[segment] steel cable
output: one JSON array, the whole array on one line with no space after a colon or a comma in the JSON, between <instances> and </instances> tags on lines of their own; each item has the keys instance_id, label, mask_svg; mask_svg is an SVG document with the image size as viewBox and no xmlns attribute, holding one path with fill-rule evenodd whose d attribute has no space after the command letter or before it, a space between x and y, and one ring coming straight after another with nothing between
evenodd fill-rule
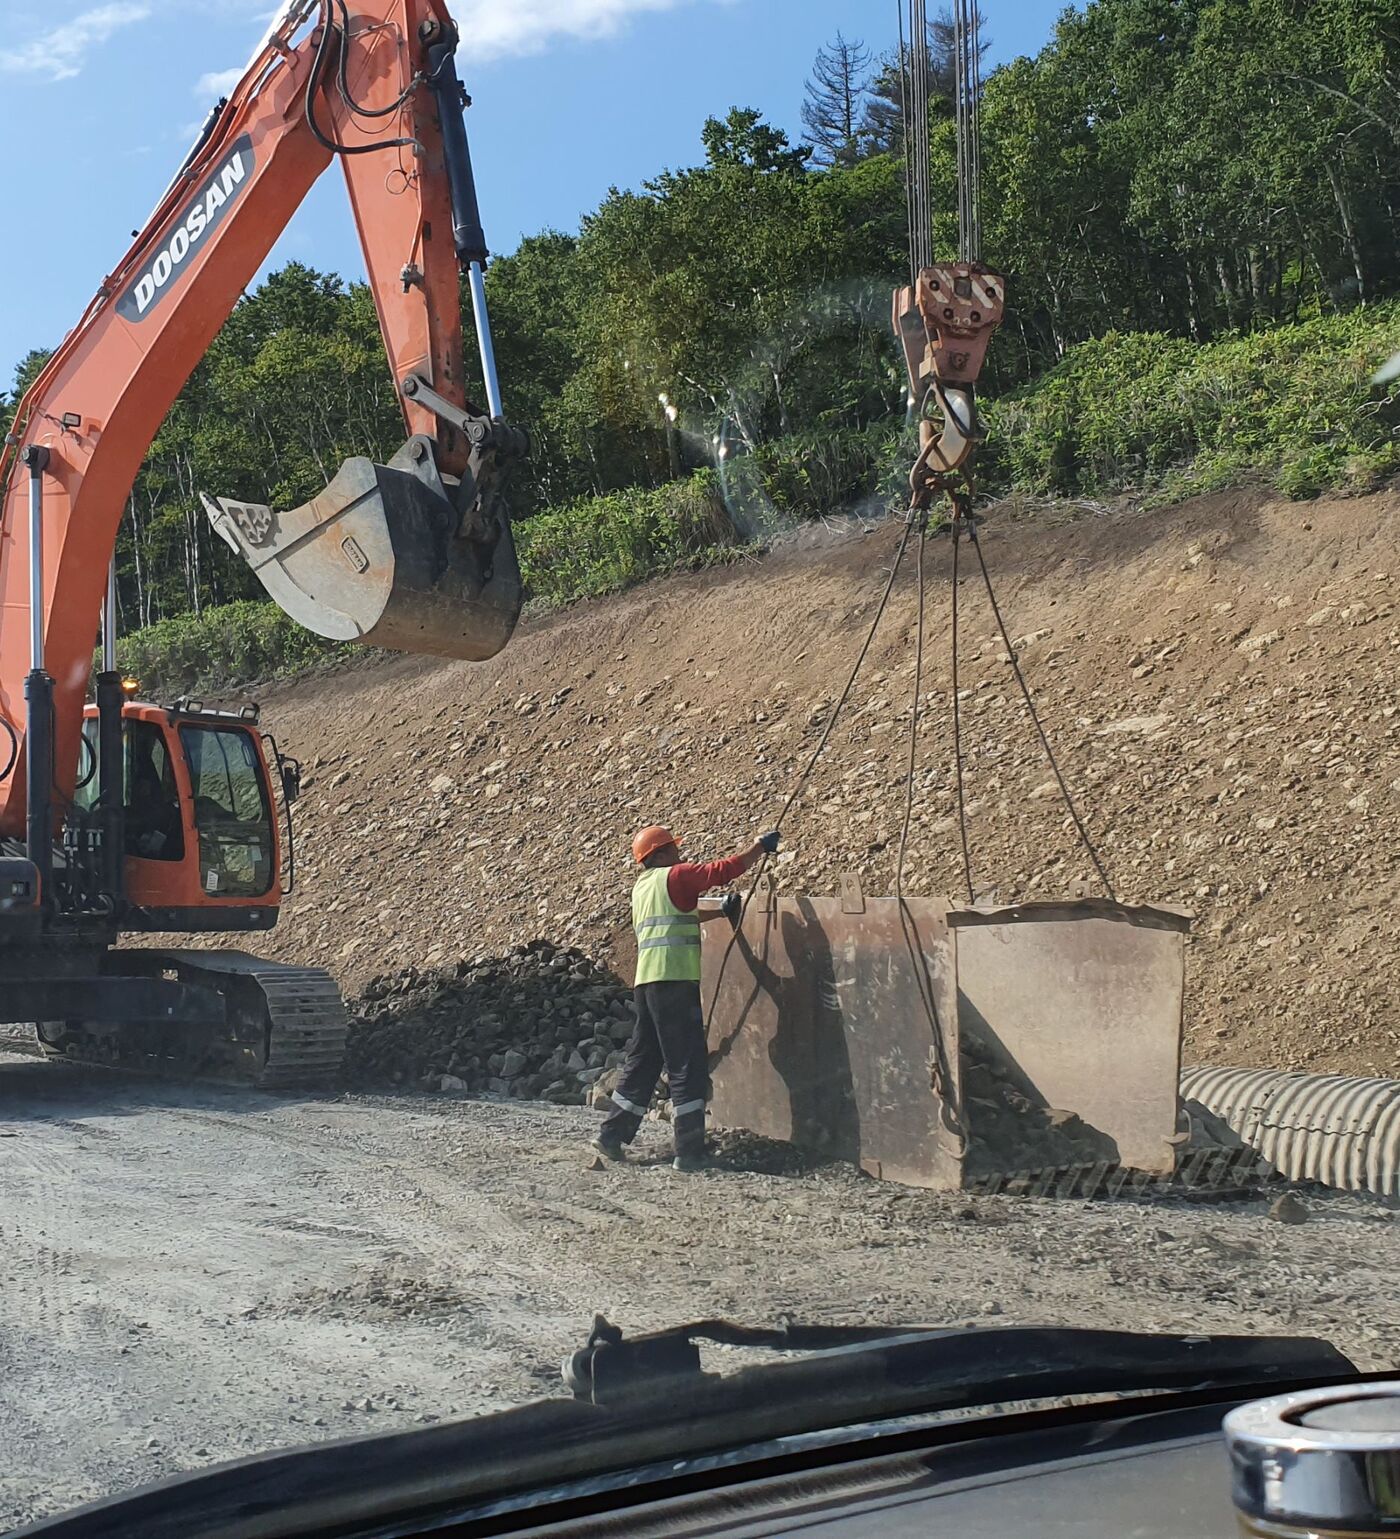
<instances>
[{"instance_id":1,"label":"steel cable","mask_svg":"<svg viewBox=\"0 0 1400 1539\"><path fill-rule=\"evenodd\" d=\"M1056 781L1063 801L1081 841L1095 868L1111 901L1118 901L1104 865L1077 809L1033 700L1003 618L986 561L974 524L969 523L969 539L976 552L984 583L996 624L1028 712Z\"/></svg>"},{"instance_id":2,"label":"steel cable","mask_svg":"<svg viewBox=\"0 0 1400 1539\"><path fill-rule=\"evenodd\" d=\"M898 6L901 130L903 140L910 282L917 285L919 272L932 263L931 138L929 128L930 76L926 0L908 0ZM905 40L906 12L908 29L907 50Z\"/></svg>"},{"instance_id":3,"label":"steel cable","mask_svg":"<svg viewBox=\"0 0 1400 1539\"><path fill-rule=\"evenodd\" d=\"M976 0L955 0L953 14L954 103L956 130L960 261L974 263L981 259L980 168L980 14Z\"/></svg>"},{"instance_id":4,"label":"steel cable","mask_svg":"<svg viewBox=\"0 0 1400 1539\"><path fill-rule=\"evenodd\" d=\"M977 0L970 0L970 46L968 68L971 86L970 107L970 162L972 171L970 201L972 236L969 249L969 261L979 262L981 258L981 211L980 188L981 145L980 136L980 13Z\"/></svg>"},{"instance_id":5,"label":"steel cable","mask_svg":"<svg viewBox=\"0 0 1400 1539\"><path fill-rule=\"evenodd\" d=\"M902 3L897 6L899 36L900 113L904 152L904 175L906 199L906 234L911 284L917 283L918 269L915 248L915 234L913 177L913 159L910 152L909 137L911 119L909 58L905 40L905 9Z\"/></svg>"},{"instance_id":6,"label":"steel cable","mask_svg":"<svg viewBox=\"0 0 1400 1539\"><path fill-rule=\"evenodd\" d=\"M903 877L909 832L911 827L923 664L925 603L924 550L927 519L925 514L920 520L920 536L917 557L917 604L915 665L903 818L897 856L895 879L895 897L903 904Z\"/></svg>"},{"instance_id":7,"label":"steel cable","mask_svg":"<svg viewBox=\"0 0 1400 1539\"><path fill-rule=\"evenodd\" d=\"M939 1104L940 1120L962 1150L966 1142L959 1111L949 1090L951 1078L946 1044L938 1014L934 985L915 921L903 893L903 876L911 823L919 728L924 646L926 585L924 571L924 544L928 516L910 513L871 625L839 699L830 714L819 741L787 799L779 819L780 828L800 796L823 753L873 643L912 535L918 527L916 653L903 819L896 863L895 888L902 933L910 954L916 988L929 1023L931 1038L930 1083ZM765 853L742 900L739 918L722 955L704 1027L707 1042L727 965L738 940L753 895L761 880L769 858ZM742 1025L742 1019L728 1039L708 1055L710 1070L726 1056Z\"/></svg>"},{"instance_id":8,"label":"steel cable","mask_svg":"<svg viewBox=\"0 0 1400 1539\"><path fill-rule=\"evenodd\" d=\"M920 214L921 268L932 264L932 253L931 142L929 124L930 87L930 70L926 0L917 0L919 25L917 66L920 85L918 136L920 184L922 203Z\"/></svg>"},{"instance_id":9,"label":"steel cable","mask_svg":"<svg viewBox=\"0 0 1400 1539\"><path fill-rule=\"evenodd\" d=\"M967 166L967 142L965 128L965 53L963 27L963 0L954 0L953 22L954 105L959 238L959 260L967 260L967 245L968 229L967 206L968 171Z\"/></svg>"},{"instance_id":10,"label":"steel cable","mask_svg":"<svg viewBox=\"0 0 1400 1539\"><path fill-rule=\"evenodd\" d=\"M951 608L951 671L954 759L959 828L965 885L969 904L975 903L975 897L968 832L968 823L965 799L965 780L961 733L961 718L959 688L959 552L961 541L961 511L956 506L951 528L953 543Z\"/></svg>"},{"instance_id":11,"label":"steel cable","mask_svg":"<svg viewBox=\"0 0 1400 1539\"><path fill-rule=\"evenodd\" d=\"M873 643L904 557L914 524L912 517L907 520L889 575L870 627L843 690L828 718L818 743L799 776L782 809L776 826L781 828L806 785L829 740ZM765 852L741 901L740 917L723 952L713 994L704 1020L707 1039L726 968L743 926L751 900L770 859ZM717 1052L712 1058L723 1055Z\"/></svg>"},{"instance_id":12,"label":"steel cable","mask_svg":"<svg viewBox=\"0 0 1400 1539\"><path fill-rule=\"evenodd\" d=\"M895 893L902 934L909 953L916 987L929 1024L932 1053L929 1066L931 1087L939 1103L939 1115L945 1127L958 1140L960 1152L966 1145L959 1111L949 1090L951 1079L946 1042L938 1014L936 993L916 921L904 896L903 877L912 813L917 760L924 649L926 584L924 570L924 552L927 530L927 514L919 518L919 542L917 558L917 594L916 649L907 769L905 780L905 805L895 871Z\"/></svg>"}]
</instances>

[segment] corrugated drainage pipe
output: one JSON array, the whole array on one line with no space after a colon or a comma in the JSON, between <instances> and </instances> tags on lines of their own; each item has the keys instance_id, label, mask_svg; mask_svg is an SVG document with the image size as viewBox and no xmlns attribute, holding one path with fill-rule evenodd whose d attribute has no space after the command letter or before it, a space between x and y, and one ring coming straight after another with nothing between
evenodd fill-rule
<instances>
[{"instance_id":1,"label":"corrugated drainage pipe","mask_svg":"<svg viewBox=\"0 0 1400 1539\"><path fill-rule=\"evenodd\" d=\"M1226 1145L1234 1138L1256 1151L1287 1178L1400 1198L1400 1080L1233 1068L1196 1067L1183 1070L1181 1092L1197 1138Z\"/></svg>"}]
</instances>

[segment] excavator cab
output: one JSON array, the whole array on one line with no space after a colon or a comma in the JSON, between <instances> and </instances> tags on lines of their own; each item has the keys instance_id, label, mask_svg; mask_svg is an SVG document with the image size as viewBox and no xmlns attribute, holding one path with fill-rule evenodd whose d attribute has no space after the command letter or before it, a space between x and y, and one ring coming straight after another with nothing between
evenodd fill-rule
<instances>
[{"instance_id":1,"label":"excavator cab","mask_svg":"<svg viewBox=\"0 0 1400 1539\"><path fill-rule=\"evenodd\" d=\"M295 797L299 770L260 726L255 704L225 711L183 698L168 706L126 700L115 710L92 705L84 711L76 792L65 811L60 841L46 865L7 854L0 861L0 1020L33 1022L42 1054L239 1080L271 1088L322 1086L333 1078L342 1058L347 1027L344 1005L333 979L323 969L273 963L234 949L112 946L123 930L214 934L271 929L292 876L290 802ZM43 933L52 943L38 948L23 943ZM273 767L281 772L280 806ZM102 743L113 744L105 766Z\"/></svg>"},{"instance_id":2,"label":"excavator cab","mask_svg":"<svg viewBox=\"0 0 1400 1539\"><path fill-rule=\"evenodd\" d=\"M175 931L231 931L270 928L276 919L282 884L282 849L266 749L254 705L235 712L206 709L201 702L183 700L169 707L129 702L123 710L122 757L124 890L132 914L145 928ZM96 821L99 776L83 774L75 796L76 828ZM97 764L99 720L96 707L89 707L84 720L84 761Z\"/></svg>"}]
</instances>

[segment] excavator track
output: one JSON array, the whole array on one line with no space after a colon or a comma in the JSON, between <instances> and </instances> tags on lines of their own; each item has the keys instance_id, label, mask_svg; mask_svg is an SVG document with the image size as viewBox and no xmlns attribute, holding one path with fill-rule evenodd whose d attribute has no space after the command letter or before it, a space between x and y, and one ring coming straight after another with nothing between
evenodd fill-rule
<instances>
[{"instance_id":1,"label":"excavator track","mask_svg":"<svg viewBox=\"0 0 1400 1539\"><path fill-rule=\"evenodd\" d=\"M271 1090L316 1090L334 1087L345 1049L348 1021L344 1002L334 979L324 969L280 964L235 951L196 950L144 951L118 953L128 963L138 960L141 971L154 967L224 996L226 1020L216 1027L150 1023L137 1026L101 1027L85 1022L42 1022L37 1029L38 1047L44 1055L153 1073L244 1084Z\"/></svg>"},{"instance_id":2,"label":"excavator track","mask_svg":"<svg viewBox=\"0 0 1400 1539\"><path fill-rule=\"evenodd\" d=\"M318 968L269 967L255 975L268 1007L268 1043L265 1061L255 1081L260 1087L277 1089L324 1088L334 1083L344 1054L348 1025L345 1003L332 976Z\"/></svg>"}]
</instances>

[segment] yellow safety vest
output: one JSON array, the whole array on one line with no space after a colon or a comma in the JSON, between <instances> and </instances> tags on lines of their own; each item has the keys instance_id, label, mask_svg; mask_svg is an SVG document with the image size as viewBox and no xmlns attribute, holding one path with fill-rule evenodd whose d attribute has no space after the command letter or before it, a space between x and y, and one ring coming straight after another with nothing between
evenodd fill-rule
<instances>
[{"instance_id":1,"label":"yellow safety vest","mask_svg":"<svg viewBox=\"0 0 1400 1539\"><path fill-rule=\"evenodd\" d=\"M633 920L638 952L635 979L637 985L663 981L701 981L701 940L699 914L682 912L670 899L667 884L668 868L656 868L642 872L634 887L632 897Z\"/></svg>"}]
</instances>

